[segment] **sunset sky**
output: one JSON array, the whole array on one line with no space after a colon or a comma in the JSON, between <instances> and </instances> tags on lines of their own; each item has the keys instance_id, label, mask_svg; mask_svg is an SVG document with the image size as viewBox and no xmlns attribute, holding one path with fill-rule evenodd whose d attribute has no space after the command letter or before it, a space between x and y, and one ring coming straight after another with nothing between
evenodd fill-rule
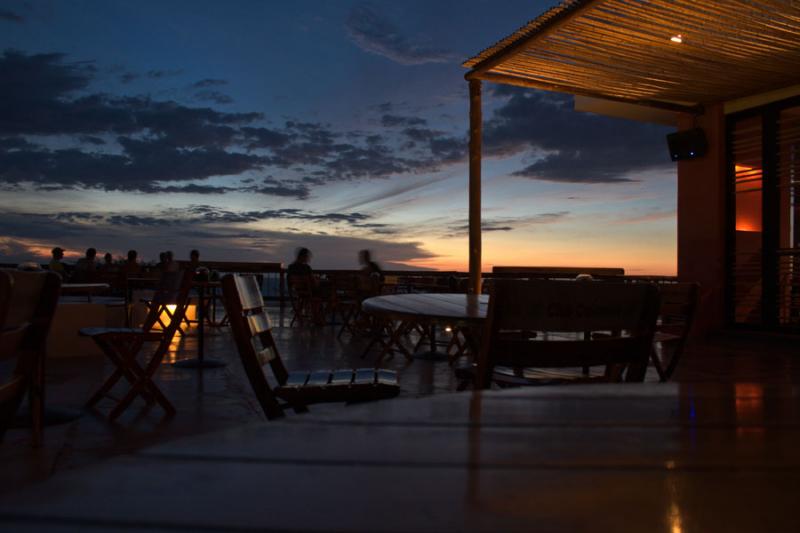
<instances>
[{"instance_id":1,"label":"sunset sky","mask_svg":"<svg viewBox=\"0 0 800 533\"><path fill-rule=\"evenodd\" d=\"M370 247L383 265L465 270L467 261L467 87L461 62L510 33L552 5L552 1L486 0L371 2L344 1L6 1L0 4L0 262L43 258L55 244L64 247L72 260L88 246L120 256L133 247L148 261L169 248L181 259L198 247L206 260L291 261L295 247L308 246L314 253L315 268L355 268L357 250ZM570 96L484 84L484 264L623 266L631 274L674 274L676 269L676 170L665 149L669 128L574 112Z\"/></svg>"}]
</instances>

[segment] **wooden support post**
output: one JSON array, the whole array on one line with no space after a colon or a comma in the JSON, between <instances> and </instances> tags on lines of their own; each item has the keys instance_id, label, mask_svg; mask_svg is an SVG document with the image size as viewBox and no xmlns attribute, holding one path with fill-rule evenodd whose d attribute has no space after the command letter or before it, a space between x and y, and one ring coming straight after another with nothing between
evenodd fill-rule
<instances>
[{"instance_id":1,"label":"wooden support post","mask_svg":"<svg viewBox=\"0 0 800 533\"><path fill-rule=\"evenodd\" d=\"M469 180L469 281L468 294L481 294L481 182L482 120L481 97L481 81L476 79L468 80L470 99Z\"/></svg>"}]
</instances>

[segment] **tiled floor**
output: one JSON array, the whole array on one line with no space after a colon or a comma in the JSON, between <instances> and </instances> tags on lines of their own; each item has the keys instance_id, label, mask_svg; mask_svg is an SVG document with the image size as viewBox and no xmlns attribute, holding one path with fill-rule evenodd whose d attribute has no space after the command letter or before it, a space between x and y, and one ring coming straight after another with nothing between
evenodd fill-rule
<instances>
[{"instance_id":1,"label":"tiled floor","mask_svg":"<svg viewBox=\"0 0 800 533\"><path fill-rule=\"evenodd\" d=\"M529 520L540 520L544 530L575 530L581 523L556 501L559 494L576 510L601 514L597 530L707 531L714 522L707 514L725 511L725 500L712 495L733 483L742 488L727 494L731 505L741 505L725 520L728 530L749 531L759 521L747 515L748 495L763 492L753 501L770 531L793 525L781 512L797 492L800 461L798 449L800 360L794 341L727 335L692 344L676 376L677 384L591 388L550 388L488 395L452 394L456 383L447 362L407 361L399 355L385 363L401 372L402 399L360 406L313 406L310 414L270 423L263 419L241 369L228 332L211 330L207 338L207 354L229 361L227 367L202 371L164 366L159 375L160 385L179 410L176 418L165 420L157 408L145 413L132 408L114 425L102 418L109 405L67 424L47 427L45 447L31 451L25 430L12 430L0 446L0 523L28 530L59 525L105 529L158 526L167 529L230 528L327 529L366 530L531 530ZM273 330L288 368L363 366L371 361L359 359L366 339L336 339L337 328L291 328L279 326ZM48 387L50 404L80 405L100 383L108 367L101 359L77 358L50 361ZM286 490L273 484L264 490L281 505L268 520L261 512L247 518L248 491L258 491L260 480L280 479ZM123 480L118 497L159 509L137 520L123 514L124 505L110 496L99 510L84 507L114 491L115 480ZM50 502L41 519L31 520L30 497L42 497ZM178 358L193 356L196 340L192 336L176 344ZM659 517L636 514L635 528L625 528L625 517L636 504ZM470 479L480 479L478 492L469 496ZM584 484L602 486L602 494L590 494ZM155 499L174 497L177 502L155 505ZM310 513L290 502L299 496ZM707 493L710 501L705 512L700 501ZM360 512L344 512L354 505L363 507ZM324 518L343 514L341 523ZM403 514L404 503L417 513ZM24 509L18 517L8 509Z\"/></svg>"}]
</instances>

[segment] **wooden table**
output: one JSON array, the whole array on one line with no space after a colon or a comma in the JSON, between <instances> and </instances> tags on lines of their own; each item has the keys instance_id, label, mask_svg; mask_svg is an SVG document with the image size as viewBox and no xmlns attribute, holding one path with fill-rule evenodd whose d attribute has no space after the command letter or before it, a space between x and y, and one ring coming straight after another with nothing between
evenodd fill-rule
<instances>
[{"instance_id":1,"label":"wooden table","mask_svg":"<svg viewBox=\"0 0 800 533\"><path fill-rule=\"evenodd\" d=\"M446 394L420 399L398 399L346 407L342 405L315 406L305 415L290 413L284 421L262 421L141 450L88 467L65 470L44 483L7 493L0 501L0 529L37 531L65 524L78 530L147 529L226 531L269 531L474 532L708 532L800 531L800 449L798 445L800 421L796 384L686 384L628 384L533 387L502 391Z\"/></svg>"},{"instance_id":2,"label":"wooden table","mask_svg":"<svg viewBox=\"0 0 800 533\"><path fill-rule=\"evenodd\" d=\"M198 330L197 358L177 361L174 366L182 368L217 368L226 366L226 362L219 359L210 358L206 358L204 352L205 333L206 309L206 301L207 289L215 290L222 285L217 281L197 281L192 283L193 288L197 289L198 295L197 316Z\"/></svg>"},{"instance_id":3,"label":"wooden table","mask_svg":"<svg viewBox=\"0 0 800 533\"><path fill-rule=\"evenodd\" d=\"M414 357L437 360L447 359L447 355L437 350L436 335L436 326L464 327L479 325L486 319L489 296L445 293L423 293L421 294L399 294L375 297L367 299L362 303L362 309L368 314L385 318L389 320L414 321L429 325L430 351L422 354L415 354ZM392 334L389 342L379 357L379 362L385 352L398 343L401 332L398 327Z\"/></svg>"}]
</instances>

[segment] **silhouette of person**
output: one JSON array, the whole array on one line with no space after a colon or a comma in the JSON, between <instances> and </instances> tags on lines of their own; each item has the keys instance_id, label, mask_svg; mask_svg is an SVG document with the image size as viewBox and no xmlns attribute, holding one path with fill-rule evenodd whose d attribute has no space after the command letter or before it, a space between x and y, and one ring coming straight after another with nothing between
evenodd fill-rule
<instances>
[{"instance_id":1,"label":"silhouette of person","mask_svg":"<svg viewBox=\"0 0 800 533\"><path fill-rule=\"evenodd\" d=\"M116 272L118 269L117 265L114 264L112 254L108 251L104 256L104 263L100 266L100 270L104 272Z\"/></svg>"},{"instance_id":2,"label":"silhouette of person","mask_svg":"<svg viewBox=\"0 0 800 533\"><path fill-rule=\"evenodd\" d=\"M384 278L382 270L378 264L372 260L370 250L364 249L358 253L361 269L359 279L360 290L370 293L376 293L380 291L381 284Z\"/></svg>"},{"instance_id":3,"label":"silhouette of person","mask_svg":"<svg viewBox=\"0 0 800 533\"><path fill-rule=\"evenodd\" d=\"M51 251L52 258L48 265L48 269L53 272L59 275L62 279L66 279L66 270L64 265L62 261L64 254L63 248L58 247L54 247Z\"/></svg>"},{"instance_id":4,"label":"silhouette of person","mask_svg":"<svg viewBox=\"0 0 800 533\"><path fill-rule=\"evenodd\" d=\"M308 248L302 247L297 250L295 261L288 266L287 271L287 277L304 276L312 277L313 271L309 263L312 257L311 251Z\"/></svg>"},{"instance_id":5,"label":"silhouette of person","mask_svg":"<svg viewBox=\"0 0 800 533\"><path fill-rule=\"evenodd\" d=\"M96 248L88 248L86 251L85 256L76 262L73 274L73 281L79 282L86 282L91 280L97 270L97 266L95 261L96 257Z\"/></svg>"},{"instance_id":6,"label":"silhouette of person","mask_svg":"<svg viewBox=\"0 0 800 533\"><path fill-rule=\"evenodd\" d=\"M136 250L130 249L127 254L127 258L126 262L123 267L123 272L128 276L139 274L141 270L141 268L137 261L138 255Z\"/></svg>"},{"instance_id":7,"label":"silhouette of person","mask_svg":"<svg viewBox=\"0 0 800 533\"><path fill-rule=\"evenodd\" d=\"M362 273L370 277L377 278L382 281L384 276L381 268L376 262L372 260L370 250L364 249L359 252L359 262L362 268L361 269Z\"/></svg>"},{"instance_id":8,"label":"silhouette of person","mask_svg":"<svg viewBox=\"0 0 800 533\"><path fill-rule=\"evenodd\" d=\"M177 272L179 269L179 264L174 260L173 251L165 251L164 254L164 258L163 271L168 272Z\"/></svg>"},{"instance_id":9,"label":"silhouette of person","mask_svg":"<svg viewBox=\"0 0 800 533\"><path fill-rule=\"evenodd\" d=\"M196 270L199 266L199 262L200 254L198 250L193 248L190 252L190 267L194 270Z\"/></svg>"}]
</instances>

